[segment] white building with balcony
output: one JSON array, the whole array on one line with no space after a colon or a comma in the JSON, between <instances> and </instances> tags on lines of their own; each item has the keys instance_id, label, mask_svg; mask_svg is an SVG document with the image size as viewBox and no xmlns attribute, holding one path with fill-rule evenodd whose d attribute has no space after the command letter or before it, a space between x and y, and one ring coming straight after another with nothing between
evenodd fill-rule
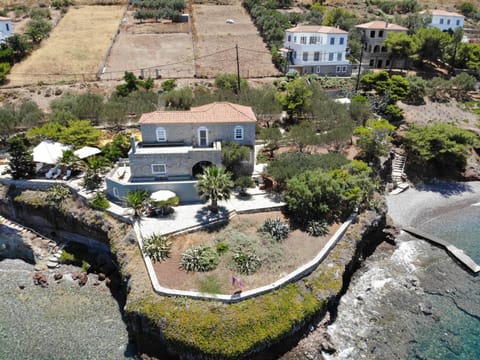
<instances>
[{"instance_id":1,"label":"white building with balcony","mask_svg":"<svg viewBox=\"0 0 480 360\"><path fill-rule=\"evenodd\" d=\"M0 42L4 41L9 37L13 36L13 27L10 18L4 17L0 17Z\"/></svg>"},{"instance_id":2,"label":"white building with balcony","mask_svg":"<svg viewBox=\"0 0 480 360\"><path fill-rule=\"evenodd\" d=\"M464 16L458 13L441 10L434 9L432 10L424 10L419 13L426 18L427 16L431 17L430 27L435 27L441 30L441 31L445 31L454 30L459 27L463 29L464 25Z\"/></svg>"},{"instance_id":3,"label":"white building with balcony","mask_svg":"<svg viewBox=\"0 0 480 360\"><path fill-rule=\"evenodd\" d=\"M294 70L301 74L315 73L319 75L338 76L350 76L351 72L351 67L347 58L347 50L348 32L334 27L305 25L301 25L286 30L284 46L281 50L287 59L286 71Z\"/></svg>"}]
</instances>

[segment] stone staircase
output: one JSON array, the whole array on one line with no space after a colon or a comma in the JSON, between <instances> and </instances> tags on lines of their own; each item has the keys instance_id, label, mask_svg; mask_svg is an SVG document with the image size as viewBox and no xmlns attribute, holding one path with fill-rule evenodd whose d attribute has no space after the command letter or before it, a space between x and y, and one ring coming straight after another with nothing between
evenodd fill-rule
<instances>
[{"instance_id":1,"label":"stone staircase","mask_svg":"<svg viewBox=\"0 0 480 360\"><path fill-rule=\"evenodd\" d=\"M405 181L406 177L404 171L406 160L406 156L394 152L394 158L392 162L392 180L394 184L395 188L391 193L393 194L397 194L407 189L409 186L408 182Z\"/></svg>"}]
</instances>

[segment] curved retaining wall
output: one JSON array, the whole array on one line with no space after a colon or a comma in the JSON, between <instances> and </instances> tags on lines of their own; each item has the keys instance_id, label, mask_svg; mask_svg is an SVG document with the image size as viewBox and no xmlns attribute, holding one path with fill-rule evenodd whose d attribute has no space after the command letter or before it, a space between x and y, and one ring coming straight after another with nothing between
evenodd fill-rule
<instances>
[{"instance_id":1,"label":"curved retaining wall","mask_svg":"<svg viewBox=\"0 0 480 360\"><path fill-rule=\"evenodd\" d=\"M158 294L166 296L181 296L199 300L219 301L227 303L233 303L259 296L266 293L277 289L282 286L295 281L309 274L326 258L329 253L346 232L351 223L355 221L357 214L353 213L350 217L336 232L318 254L310 261L289 274L270 284L243 292L237 293L233 295L217 294L206 294L198 292L173 289L164 287L160 285L156 276L151 259L141 251L154 291ZM134 222L134 227L140 249L143 247L143 238L140 231L138 222ZM231 212L230 217L235 216L238 212Z\"/></svg>"}]
</instances>

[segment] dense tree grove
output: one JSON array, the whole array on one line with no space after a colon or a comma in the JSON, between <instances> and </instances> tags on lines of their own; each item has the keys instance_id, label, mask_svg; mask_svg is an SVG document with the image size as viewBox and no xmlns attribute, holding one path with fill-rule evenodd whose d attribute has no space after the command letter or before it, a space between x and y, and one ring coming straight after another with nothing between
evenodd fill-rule
<instances>
[{"instance_id":1,"label":"dense tree grove","mask_svg":"<svg viewBox=\"0 0 480 360\"><path fill-rule=\"evenodd\" d=\"M450 176L455 175L464 170L468 153L471 148L479 146L478 138L475 134L467 130L461 129L454 125L443 123L436 123L426 126L415 126L411 125L408 131L405 135L405 141L408 148L414 158L413 162L429 164L428 170L436 170L437 174Z\"/></svg>"},{"instance_id":2,"label":"dense tree grove","mask_svg":"<svg viewBox=\"0 0 480 360\"><path fill-rule=\"evenodd\" d=\"M140 20L151 19L155 19L156 22L160 19L166 19L174 21L179 21L181 17L182 13L185 8L185 4L184 0L139 0L134 3L136 10L134 14L135 18Z\"/></svg>"},{"instance_id":3,"label":"dense tree grove","mask_svg":"<svg viewBox=\"0 0 480 360\"><path fill-rule=\"evenodd\" d=\"M325 171L321 169L313 170L308 170L296 175L288 181L285 193L285 199L287 206L287 210L293 220L300 225L304 226L311 220L341 221L354 210L355 207L364 204L370 197L376 187L375 182L371 177L371 170L366 163L359 161L355 161L346 165L339 169Z\"/></svg>"}]
</instances>

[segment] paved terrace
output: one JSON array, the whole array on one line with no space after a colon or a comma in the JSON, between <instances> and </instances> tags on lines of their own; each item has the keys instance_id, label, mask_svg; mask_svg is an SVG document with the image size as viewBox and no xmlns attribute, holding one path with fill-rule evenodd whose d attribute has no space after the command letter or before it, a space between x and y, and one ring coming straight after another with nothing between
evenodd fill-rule
<instances>
[{"instance_id":1,"label":"paved terrace","mask_svg":"<svg viewBox=\"0 0 480 360\"><path fill-rule=\"evenodd\" d=\"M164 235L197 229L223 219L227 219L234 212L238 213L280 210L285 204L277 194L272 194L256 189L249 190L250 196L246 197L240 197L233 194L229 200L223 201L219 201L219 212L215 214L209 211L208 204L203 204L183 205L175 207L175 211L170 217L143 217L135 223L136 229L143 238L146 238L153 234L159 234Z\"/></svg>"}]
</instances>

